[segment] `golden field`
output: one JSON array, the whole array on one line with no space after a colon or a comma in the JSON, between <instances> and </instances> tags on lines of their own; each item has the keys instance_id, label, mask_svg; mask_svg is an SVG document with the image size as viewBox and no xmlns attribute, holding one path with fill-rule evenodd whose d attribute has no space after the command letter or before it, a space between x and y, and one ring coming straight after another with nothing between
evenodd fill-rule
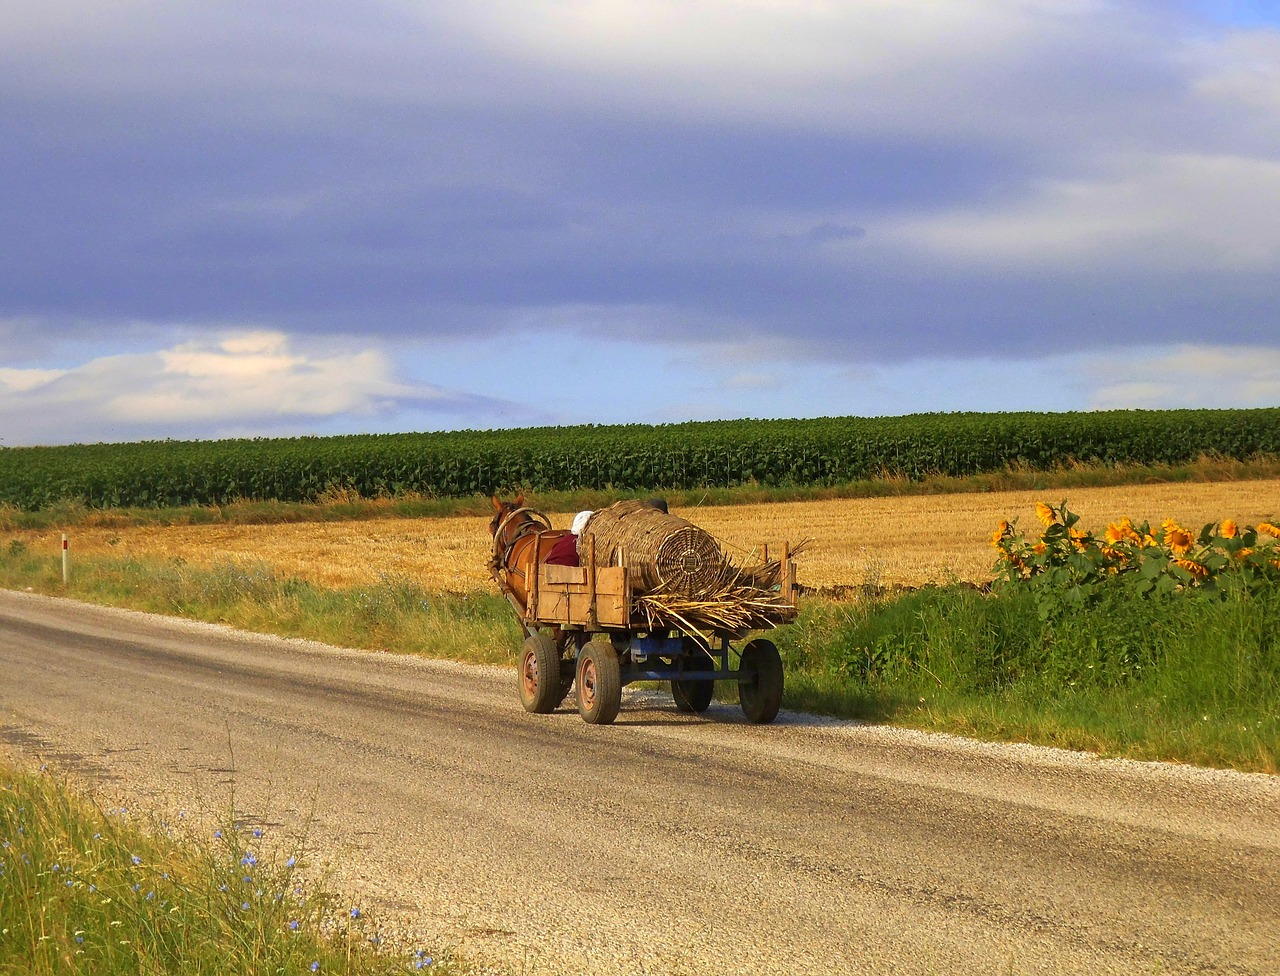
<instances>
[{"instance_id":1,"label":"golden field","mask_svg":"<svg viewBox=\"0 0 1280 976\"><path fill-rule=\"evenodd\" d=\"M987 541L1000 518L1016 519L1030 533L1038 529L1033 507L1036 501L1060 502L1064 492L1004 492L796 502L755 505L671 509L718 537L735 561L742 561L753 548L768 543L773 555L781 541L813 540L797 562L800 583L822 588L988 580L995 556ZM459 517L276 524L74 529L71 539L73 566L76 554L176 559L201 567L229 561L266 564L282 575L302 578L320 585L342 587L373 583L385 577L413 580L425 589L461 592L494 588L486 569L490 548L486 518ZM1085 527L1100 528L1124 515L1157 524L1167 516L1193 528L1228 517L1244 525L1280 516L1280 480L1073 489L1065 495ZM61 545L58 532L11 532L32 550L56 553ZM554 526L568 526L573 513L549 513Z\"/></svg>"}]
</instances>

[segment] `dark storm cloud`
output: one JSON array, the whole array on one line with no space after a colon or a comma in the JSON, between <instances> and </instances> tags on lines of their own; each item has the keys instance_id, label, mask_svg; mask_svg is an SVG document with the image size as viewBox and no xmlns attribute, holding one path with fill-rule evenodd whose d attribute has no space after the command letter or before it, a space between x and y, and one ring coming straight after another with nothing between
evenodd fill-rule
<instances>
[{"instance_id":1,"label":"dark storm cloud","mask_svg":"<svg viewBox=\"0 0 1280 976\"><path fill-rule=\"evenodd\" d=\"M153 20L125 12L94 35L44 21L22 34L3 77L10 92L0 111L0 315L80 334L137 321L219 325L231 321L314 332L441 335L499 329L529 309L580 307L652 310L648 315L601 315L594 328L617 336L665 339L767 335L825 354L888 361L924 355L1036 352L1066 333L1078 347L1200 338L1209 327L1221 342L1265 342L1278 308L1273 266L1134 267L1101 231L1095 254L1044 260L970 263L932 248L927 230L907 239L899 225L917 219L1031 207L1047 181L1094 179L1096 157L1125 152L1260 153L1268 148L1244 107L1197 107L1197 70L1140 16L1094 21L1063 15L1025 42L993 45L990 60L911 74L809 83L789 112L786 92L745 93L724 111L694 86L682 102L679 71L664 79L661 65L624 79L493 44L460 21L418 20L396 5L231 6L215 17L159 7ZM62 31L73 34L61 60L48 60Z\"/></svg>"}]
</instances>

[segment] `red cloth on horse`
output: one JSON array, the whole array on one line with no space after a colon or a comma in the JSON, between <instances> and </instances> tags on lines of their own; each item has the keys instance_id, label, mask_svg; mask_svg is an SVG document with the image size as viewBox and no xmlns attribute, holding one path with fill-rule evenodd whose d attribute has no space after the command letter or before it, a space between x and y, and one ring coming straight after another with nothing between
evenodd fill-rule
<instances>
[{"instance_id":1,"label":"red cloth on horse","mask_svg":"<svg viewBox=\"0 0 1280 976\"><path fill-rule=\"evenodd\" d=\"M580 565L577 547L577 537L571 534L566 534L557 540L544 560L545 564L571 566L576 566Z\"/></svg>"}]
</instances>

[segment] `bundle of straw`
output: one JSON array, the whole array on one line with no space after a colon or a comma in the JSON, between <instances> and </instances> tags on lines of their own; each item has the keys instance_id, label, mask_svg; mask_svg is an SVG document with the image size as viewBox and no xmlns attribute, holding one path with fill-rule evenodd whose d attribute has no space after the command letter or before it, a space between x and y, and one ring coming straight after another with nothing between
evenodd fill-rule
<instances>
[{"instance_id":1,"label":"bundle of straw","mask_svg":"<svg viewBox=\"0 0 1280 976\"><path fill-rule=\"evenodd\" d=\"M586 550L581 538L594 535L597 558L602 564L628 565L635 594L634 607L651 631L675 629L694 634L717 631L743 635L751 631L771 628L795 619L798 607L784 600L778 590L784 566L776 559L737 568L725 557L718 542L710 534L683 519L662 512L637 501L625 501L595 512L580 539L580 549ZM803 542L790 551L793 556L805 548Z\"/></svg>"},{"instance_id":2,"label":"bundle of straw","mask_svg":"<svg viewBox=\"0 0 1280 976\"><path fill-rule=\"evenodd\" d=\"M727 564L719 545L710 534L681 518L668 514L639 501L627 500L597 511L592 515L579 541L580 555L584 555L584 539L589 535L595 538L596 559L604 565L625 564L629 567L635 589L646 591L666 590L694 596L716 588L725 574Z\"/></svg>"}]
</instances>

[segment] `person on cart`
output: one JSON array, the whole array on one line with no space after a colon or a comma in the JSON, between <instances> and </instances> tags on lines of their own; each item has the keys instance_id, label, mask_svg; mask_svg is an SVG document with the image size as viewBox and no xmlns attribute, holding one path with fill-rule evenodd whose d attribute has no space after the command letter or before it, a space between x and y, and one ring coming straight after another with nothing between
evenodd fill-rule
<instances>
[{"instance_id":1,"label":"person on cart","mask_svg":"<svg viewBox=\"0 0 1280 976\"><path fill-rule=\"evenodd\" d=\"M580 559L577 546L578 538L586 526L593 512L589 511L582 511L575 516L570 532L556 541L543 562L549 565L580 566Z\"/></svg>"}]
</instances>

